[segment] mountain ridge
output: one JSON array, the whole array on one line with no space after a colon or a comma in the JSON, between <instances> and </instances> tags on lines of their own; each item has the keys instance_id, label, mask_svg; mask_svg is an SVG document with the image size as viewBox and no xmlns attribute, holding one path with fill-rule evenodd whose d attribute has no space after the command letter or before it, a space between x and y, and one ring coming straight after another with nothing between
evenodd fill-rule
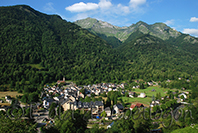
<instances>
[{"instance_id":1,"label":"mountain ridge","mask_svg":"<svg viewBox=\"0 0 198 133\"><path fill-rule=\"evenodd\" d=\"M117 38L121 41L124 42L130 34L134 32L137 28L138 29L145 34L149 33L164 40L170 39L169 38L170 36L173 37L177 37L182 34L181 33L171 28L165 24L163 23L155 23L150 25L142 21L140 21L127 27L121 27L115 26L109 23L99 20L92 18L85 18L87 19L78 20L75 22L73 23L75 23L83 28L85 28L94 33L97 33L104 34L107 36L113 36ZM94 24L93 22L94 20ZM170 35L168 35L169 33Z\"/></svg>"}]
</instances>

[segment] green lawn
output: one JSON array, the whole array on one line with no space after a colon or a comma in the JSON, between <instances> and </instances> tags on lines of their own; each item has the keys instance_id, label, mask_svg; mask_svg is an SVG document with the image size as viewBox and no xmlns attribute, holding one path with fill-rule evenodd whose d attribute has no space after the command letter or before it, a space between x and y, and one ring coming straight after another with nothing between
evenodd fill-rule
<instances>
[{"instance_id":1,"label":"green lawn","mask_svg":"<svg viewBox=\"0 0 198 133\"><path fill-rule=\"evenodd\" d=\"M167 91L171 89L156 87L158 86L152 86L154 87L149 87L145 89L135 89L134 92L138 93L136 94L145 93L147 97L145 98L137 98L139 97L135 98L133 98L122 96L124 97L119 97L118 99L122 98L122 99L127 105L127 107L130 107L131 103L135 103L134 104L139 102L140 103L144 104L145 106L149 106L150 104L150 102L152 99L153 94L155 97L157 92L158 93L160 92L162 97L164 97L165 96ZM152 93L152 89L155 89L154 93L153 91ZM171 91L176 91L174 90L173 90Z\"/></svg>"},{"instance_id":2,"label":"green lawn","mask_svg":"<svg viewBox=\"0 0 198 133\"><path fill-rule=\"evenodd\" d=\"M163 97L167 94L164 92L166 92L171 89L157 87L155 86L151 87L149 87L145 89L135 89L135 91L133 92L140 93L145 93L147 97L151 97L150 98L154 95L155 96L157 95L155 94L160 92L162 97ZM152 89L155 89L154 93L153 91L152 93Z\"/></svg>"},{"instance_id":3,"label":"green lawn","mask_svg":"<svg viewBox=\"0 0 198 133\"><path fill-rule=\"evenodd\" d=\"M152 99L148 97L144 98L137 98L123 97L119 97L118 99L122 98L123 102L126 103L127 107L130 107L131 103L135 103L133 104L137 103L141 103L145 105L145 106L149 106L151 100Z\"/></svg>"}]
</instances>

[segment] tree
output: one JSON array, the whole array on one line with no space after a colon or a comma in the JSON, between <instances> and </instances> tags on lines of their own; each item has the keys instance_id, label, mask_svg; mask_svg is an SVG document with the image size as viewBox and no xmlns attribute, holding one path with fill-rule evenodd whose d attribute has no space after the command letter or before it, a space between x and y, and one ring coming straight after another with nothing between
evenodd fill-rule
<instances>
[{"instance_id":1,"label":"tree","mask_svg":"<svg viewBox=\"0 0 198 133\"><path fill-rule=\"evenodd\" d=\"M85 89L81 89L80 92L85 95Z\"/></svg>"},{"instance_id":2,"label":"tree","mask_svg":"<svg viewBox=\"0 0 198 133\"><path fill-rule=\"evenodd\" d=\"M87 96L86 96L84 100L84 102L91 102L91 98Z\"/></svg>"},{"instance_id":3,"label":"tree","mask_svg":"<svg viewBox=\"0 0 198 133\"><path fill-rule=\"evenodd\" d=\"M86 128L85 133L101 133L105 132L105 129L103 128L99 128L99 124L95 124L91 127L93 128L87 129Z\"/></svg>"},{"instance_id":4,"label":"tree","mask_svg":"<svg viewBox=\"0 0 198 133\"><path fill-rule=\"evenodd\" d=\"M102 117L106 117L107 115L105 111L103 111L100 116Z\"/></svg>"},{"instance_id":5,"label":"tree","mask_svg":"<svg viewBox=\"0 0 198 133\"><path fill-rule=\"evenodd\" d=\"M63 107L62 106L58 106L57 109L58 116L60 116L64 111Z\"/></svg>"},{"instance_id":6,"label":"tree","mask_svg":"<svg viewBox=\"0 0 198 133\"><path fill-rule=\"evenodd\" d=\"M106 92L104 92L101 94L103 97L107 97Z\"/></svg>"},{"instance_id":7,"label":"tree","mask_svg":"<svg viewBox=\"0 0 198 133\"><path fill-rule=\"evenodd\" d=\"M105 107L110 107L111 105L111 100L108 96L106 102Z\"/></svg>"},{"instance_id":8,"label":"tree","mask_svg":"<svg viewBox=\"0 0 198 133\"><path fill-rule=\"evenodd\" d=\"M161 107L164 111L166 108L167 107L163 104L162 103Z\"/></svg>"},{"instance_id":9,"label":"tree","mask_svg":"<svg viewBox=\"0 0 198 133\"><path fill-rule=\"evenodd\" d=\"M39 99L38 94L35 92L31 93L29 95L29 102L37 102Z\"/></svg>"},{"instance_id":10,"label":"tree","mask_svg":"<svg viewBox=\"0 0 198 133\"><path fill-rule=\"evenodd\" d=\"M36 126L37 126L37 122L36 124L33 124L33 122L29 120L16 119L14 120L10 119L7 117L6 116L6 115L1 113L0 118L0 131L3 133L7 133L22 132L20 133L26 132L37 133Z\"/></svg>"},{"instance_id":11,"label":"tree","mask_svg":"<svg viewBox=\"0 0 198 133\"><path fill-rule=\"evenodd\" d=\"M115 122L114 123L112 126L112 128L108 129L107 133L108 132L114 132L129 133L134 133L135 132L134 125L134 121L133 123L132 119L125 119L123 118Z\"/></svg>"},{"instance_id":12,"label":"tree","mask_svg":"<svg viewBox=\"0 0 198 133\"><path fill-rule=\"evenodd\" d=\"M114 96L113 104L115 104L113 105L117 104L117 96Z\"/></svg>"},{"instance_id":13,"label":"tree","mask_svg":"<svg viewBox=\"0 0 198 133\"><path fill-rule=\"evenodd\" d=\"M152 130L152 126L153 126L150 119L146 120L142 118L139 119L135 120L134 119L134 124L133 128L135 129L135 133L145 133L150 131L151 128Z\"/></svg>"},{"instance_id":14,"label":"tree","mask_svg":"<svg viewBox=\"0 0 198 133\"><path fill-rule=\"evenodd\" d=\"M28 94L24 94L21 99L21 102L26 103L28 103L28 99L29 95Z\"/></svg>"},{"instance_id":15,"label":"tree","mask_svg":"<svg viewBox=\"0 0 198 133\"><path fill-rule=\"evenodd\" d=\"M55 107L56 107L56 103L52 103L50 106L49 111L49 116L50 118L54 118L56 114Z\"/></svg>"},{"instance_id":16,"label":"tree","mask_svg":"<svg viewBox=\"0 0 198 133\"><path fill-rule=\"evenodd\" d=\"M96 96L95 95L94 93L91 93L91 96L92 98Z\"/></svg>"},{"instance_id":17,"label":"tree","mask_svg":"<svg viewBox=\"0 0 198 133\"><path fill-rule=\"evenodd\" d=\"M58 132L63 133L68 132L66 133L71 133L75 132L80 133L85 131L86 128L87 130L87 120L84 119L84 115L82 114L80 114L79 110L74 111L72 110L67 110L67 111L63 113L60 117L61 118L56 118L55 125L53 128L54 130L55 128Z\"/></svg>"},{"instance_id":18,"label":"tree","mask_svg":"<svg viewBox=\"0 0 198 133\"><path fill-rule=\"evenodd\" d=\"M144 84L142 82L140 85L140 89L145 89Z\"/></svg>"},{"instance_id":19,"label":"tree","mask_svg":"<svg viewBox=\"0 0 198 133\"><path fill-rule=\"evenodd\" d=\"M155 96L153 94L152 99L152 101L155 101Z\"/></svg>"}]
</instances>

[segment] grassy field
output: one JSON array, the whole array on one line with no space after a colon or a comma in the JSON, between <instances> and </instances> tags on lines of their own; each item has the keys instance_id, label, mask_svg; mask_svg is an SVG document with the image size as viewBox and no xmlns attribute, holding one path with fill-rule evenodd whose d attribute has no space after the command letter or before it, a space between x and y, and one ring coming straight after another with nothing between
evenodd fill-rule
<instances>
[{"instance_id":1,"label":"grassy field","mask_svg":"<svg viewBox=\"0 0 198 133\"><path fill-rule=\"evenodd\" d=\"M155 96L157 95L155 94L160 92L162 97L164 97L169 89L162 88L155 86L153 87L149 87L145 89L135 89L134 92L138 93L136 94L145 93L147 97L145 98L139 98L137 97L133 98L122 96L124 97L119 97L118 99L122 98L122 100L126 103L127 107L130 107L131 103L137 104L135 103L141 103L145 105L145 106L149 106L150 104L150 102L152 99L153 94ZM151 91L154 89L155 89L155 91ZM176 90L171 90L174 91Z\"/></svg>"},{"instance_id":2,"label":"grassy field","mask_svg":"<svg viewBox=\"0 0 198 133\"><path fill-rule=\"evenodd\" d=\"M8 95L12 97L16 98L17 94L19 96L20 95L24 95L21 93L16 92L18 91L6 91L4 92L0 92L0 99L5 98L6 95Z\"/></svg>"},{"instance_id":3,"label":"grassy field","mask_svg":"<svg viewBox=\"0 0 198 133\"><path fill-rule=\"evenodd\" d=\"M24 95L20 93L19 93L16 91L6 91L4 92L0 92L0 99L6 99L5 98L5 96L8 95L12 97L12 98L16 98L17 94L19 96L20 95ZM4 102L6 103L0 103L1 106L10 106L10 103ZM4 101L5 100L3 100L3 101Z\"/></svg>"},{"instance_id":4,"label":"grassy field","mask_svg":"<svg viewBox=\"0 0 198 133\"><path fill-rule=\"evenodd\" d=\"M135 91L133 91L139 94L141 93L145 93L147 97L152 97L154 95L155 96L157 95L155 94L160 92L162 97L164 97L165 96L167 91L171 89L157 87L155 86L151 87L149 87L145 89L135 89ZM155 91L154 92L151 90L155 89ZM174 91L173 89L172 91Z\"/></svg>"}]
</instances>

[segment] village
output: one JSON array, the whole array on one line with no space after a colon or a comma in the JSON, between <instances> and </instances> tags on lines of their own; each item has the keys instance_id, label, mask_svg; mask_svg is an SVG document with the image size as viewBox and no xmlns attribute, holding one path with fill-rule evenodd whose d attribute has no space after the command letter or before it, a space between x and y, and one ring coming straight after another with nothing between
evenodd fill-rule
<instances>
[{"instance_id":1,"label":"village","mask_svg":"<svg viewBox=\"0 0 198 133\"><path fill-rule=\"evenodd\" d=\"M56 109L60 105L63 111L72 110L80 110L84 112L91 111L91 115L92 117L89 121L91 122L106 118L105 120L110 122L109 125L106 125L106 128L111 128L113 120L115 120L127 110L131 111L135 108L147 107L154 108L155 106L159 106L163 103L164 99L175 99L178 103L185 104L189 104L184 100L188 99L189 91L178 91L174 92L170 91L166 92L172 95L164 94L160 94L160 98L156 99L154 95L157 89L162 89L157 87L159 83L152 81L154 82L150 82L144 83L149 86L149 93L144 90L146 89L140 89L141 85L137 80L136 82L136 86L132 86L130 89L126 83L117 84L113 83L101 83L90 85L77 86L75 83L71 82L67 83L64 78L56 82L56 85L51 86L49 85L45 85L42 92L40 96L40 102L34 103L34 110L32 115L40 125L49 125L49 123L53 124L55 122L54 119L49 116L49 113L51 105L54 104ZM121 95L116 99L116 103L110 102L111 106L107 106L107 96L109 92L117 92ZM11 103L12 99L9 95L5 97L6 102ZM6 108L1 107L0 110L6 111ZM21 102L21 106L26 107ZM133 102L130 100L137 99ZM143 102L147 100L147 103ZM169 80L166 82L170 82ZM55 113L58 114L58 112Z\"/></svg>"}]
</instances>

